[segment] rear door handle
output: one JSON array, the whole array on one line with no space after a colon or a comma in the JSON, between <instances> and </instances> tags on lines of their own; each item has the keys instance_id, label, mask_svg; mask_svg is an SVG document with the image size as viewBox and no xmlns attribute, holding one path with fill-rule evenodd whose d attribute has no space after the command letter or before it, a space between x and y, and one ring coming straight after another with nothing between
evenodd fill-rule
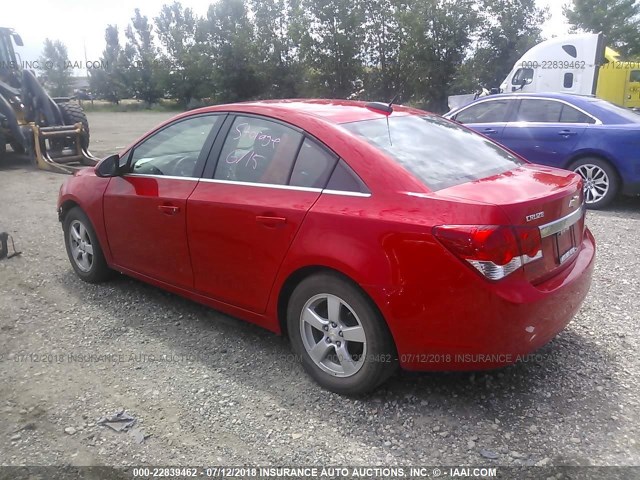
<instances>
[{"instance_id":1,"label":"rear door handle","mask_svg":"<svg viewBox=\"0 0 640 480\"><path fill-rule=\"evenodd\" d=\"M287 220L285 217L267 216L256 216L256 221L268 227L274 227L285 224Z\"/></svg>"},{"instance_id":2,"label":"rear door handle","mask_svg":"<svg viewBox=\"0 0 640 480\"><path fill-rule=\"evenodd\" d=\"M180 210L180 208L176 206L172 205L159 205L158 208L159 211L167 215L173 215L177 214Z\"/></svg>"},{"instance_id":3,"label":"rear door handle","mask_svg":"<svg viewBox=\"0 0 640 480\"><path fill-rule=\"evenodd\" d=\"M483 130L483 133L488 134L494 134L498 132L494 129L490 128L487 128Z\"/></svg>"},{"instance_id":4,"label":"rear door handle","mask_svg":"<svg viewBox=\"0 0 640 480\"><path fill-rule=\"evenodd\" d=\"M578 133L570 130L562 130L557 133L559 134L557 135L569 137L567 136L573 136L577 134Z\"/></svg>"}]
</instances>

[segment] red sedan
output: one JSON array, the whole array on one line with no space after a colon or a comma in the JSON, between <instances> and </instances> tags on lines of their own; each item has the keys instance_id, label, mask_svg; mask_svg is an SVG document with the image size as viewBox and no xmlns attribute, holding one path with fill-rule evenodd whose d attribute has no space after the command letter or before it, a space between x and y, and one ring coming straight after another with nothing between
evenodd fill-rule
<instances>
[{"instance_id":1,"label":"red sedan","mask_svg":"<svg viewBox=\"0 0 640 480\"><path fill-rule=\"evenodd\" d=\"M247 103L210 107L182 114L154 129L119 155L108 156L97 167L81 170L62 185L57 205L72 268L84 281L99 282L118 271L288 336L306 371L321 385L338 393L357 394L371 390L386 380L398 366L410 370L477 370L508 365L544 345L567 325L589 291L595 255L594 237L586 227L581 178L572 172L530 164L472 130L424 111L375 103L315 100L296 100Z\"/></svg>"}]
</instances>

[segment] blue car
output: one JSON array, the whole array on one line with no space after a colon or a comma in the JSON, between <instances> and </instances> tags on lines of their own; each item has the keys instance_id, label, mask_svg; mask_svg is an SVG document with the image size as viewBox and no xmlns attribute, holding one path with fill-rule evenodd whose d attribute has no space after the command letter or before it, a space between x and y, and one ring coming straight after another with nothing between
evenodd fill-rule
<instances>
[{"instance_id":1,"label":"blue car","mask_svg":"<svg viewBox=\"0 0 640 480\"><path fill-rule=\"evenodd\" d=\"M541 94L505 94L483 97L469 104L449 112L444 116L467 126L507 147L531 162L575 171L583 177L585 182L585 202L589 208L598 209L606 206L620 193L632 195L640 194L640 114L595 98L564 94L545 93Z\"/></svg>"}]
</instances>

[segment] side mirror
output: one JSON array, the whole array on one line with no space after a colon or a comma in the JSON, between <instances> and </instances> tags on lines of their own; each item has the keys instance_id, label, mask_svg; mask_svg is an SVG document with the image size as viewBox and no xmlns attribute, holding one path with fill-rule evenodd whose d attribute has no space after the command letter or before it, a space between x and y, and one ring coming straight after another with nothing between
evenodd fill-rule
<instances>
[{"instance_id":1,"label":"side mirror","mask_svg":"<svg viewBox=\"0 0 640 480\"><path fill-rule=\"evenodd\" d=\"M119 176L120 172L119 163L120 158L118 154L113 154L103 159L97 166L95 170L98 177L112 177Z\"/></svg>"}]
</instances>

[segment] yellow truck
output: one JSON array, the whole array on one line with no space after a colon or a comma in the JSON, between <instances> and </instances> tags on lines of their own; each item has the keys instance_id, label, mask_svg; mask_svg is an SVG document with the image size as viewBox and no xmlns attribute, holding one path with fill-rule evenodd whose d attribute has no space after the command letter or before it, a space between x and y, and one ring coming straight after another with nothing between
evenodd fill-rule
<instances>
[{"instance_id":1,"label":"yellow truck","mask_svg":"<svg viewBox=\"0 0 640 480\"><path fill-rule=\"evenodd\" d=\"M530 93L553 92L592 95L623 107L632 108L640 108L640 62L622 61L618 53L606 46L602 33L596 34L578 34L555 38L544 41L531 48L518 60L499 88L503 92L525 92Z\"/></svg>"}]
</instances>

